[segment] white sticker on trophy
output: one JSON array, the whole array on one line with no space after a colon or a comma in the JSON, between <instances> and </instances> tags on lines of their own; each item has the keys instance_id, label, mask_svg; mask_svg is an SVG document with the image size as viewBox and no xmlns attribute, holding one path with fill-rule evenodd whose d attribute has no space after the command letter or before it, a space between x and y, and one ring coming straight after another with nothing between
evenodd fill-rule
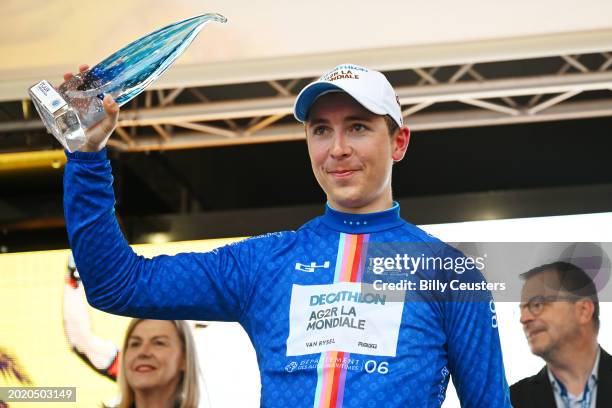
<instances>
[{"instance_id":1,"label":"white sticker on trophy","mask_svg":"<svg viewBox=\"0 0 612 408\"><path fill-rule=\"evenodd\" d=\"M294 356L332 351L339 351L379 356L395 356L404 303L395 297L391 302L385 294L374 290L371 285L351 282L341 282L327 285L293 285L292 290L290 310L290 328L287 340L287 356Z\"/></svg>"},{"instance_id":2,"label":"white sticker on trophy","mask_svg":"<svg viewBox=\"0 0 612 408\"><path fill-rule=\"evenodd\" d=\"M61 96L45 79L31 88L31 92L35 95L47 110L52 114L63 107L68 103L64 100Z\"/></svg>"}]
</instances>

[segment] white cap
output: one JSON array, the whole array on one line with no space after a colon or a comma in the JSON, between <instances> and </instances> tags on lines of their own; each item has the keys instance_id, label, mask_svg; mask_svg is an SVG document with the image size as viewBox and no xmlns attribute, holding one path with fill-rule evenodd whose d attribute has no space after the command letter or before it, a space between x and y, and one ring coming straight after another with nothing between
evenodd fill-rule
<instances>
[{"instance_id":1,"label":"white cap","mask_svg":"<svg viewBox=\"0 0 612 408\"><path fill-rule=\"evenodd\" d=\"M294 109L294 116L299 122L304 122L312 105L316 99L326 93L337 91L346 92L370 112L380 115L389 115L401 127L403 122L399 100L387 78L380 72L352 64L340 64L314 82L304 87L295 100Z\"/></svg>"}]
</instances>

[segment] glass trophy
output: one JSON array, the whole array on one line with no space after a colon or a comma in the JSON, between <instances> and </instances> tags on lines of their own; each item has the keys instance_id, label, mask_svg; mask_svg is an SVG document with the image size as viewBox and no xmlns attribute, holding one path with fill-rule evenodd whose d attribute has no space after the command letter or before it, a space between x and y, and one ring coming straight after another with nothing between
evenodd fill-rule
<instances>
[{"instance_id":1,"label":"glass trophy","mask_svg":"<svg viewBox=\"0 0 612 408\"><path fill-rule=\"evenodd\" d=\"M110 94L120 106L126 103L143 91L150 84L162 75L165 70L181 55L201 30L209 21L226 22L227 18L218 14L205 14L180 21L160 29L131 43L88 70L76 75L55 89L47 81L43 80L29 89L29 94L45 126L69 152L73 152L85 144L85 129L102 120L105 116L102 101L105 94Z\"/></svg>"}]
</instances>

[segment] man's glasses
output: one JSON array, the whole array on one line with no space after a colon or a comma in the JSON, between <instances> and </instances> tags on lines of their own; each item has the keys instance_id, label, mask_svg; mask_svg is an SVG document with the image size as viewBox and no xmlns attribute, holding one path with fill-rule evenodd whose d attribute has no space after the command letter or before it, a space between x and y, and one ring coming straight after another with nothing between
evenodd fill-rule
<instances>
[{"instance_id":1,"label":"man's glasses","mask_svg":"<svg viewBox=\"0 0 612 408\"><path fill-rule=\"evenodd\" d=\"M579 298L575 296L559 296L557 295L553 296L536 296L532 298L526 303L520 303L519 307L521 314L526 307L532 315L535 316L539 315L544 310L545 306L555 301L567 301L574 302L578 300Z\"/></svg>"}]
</instances>

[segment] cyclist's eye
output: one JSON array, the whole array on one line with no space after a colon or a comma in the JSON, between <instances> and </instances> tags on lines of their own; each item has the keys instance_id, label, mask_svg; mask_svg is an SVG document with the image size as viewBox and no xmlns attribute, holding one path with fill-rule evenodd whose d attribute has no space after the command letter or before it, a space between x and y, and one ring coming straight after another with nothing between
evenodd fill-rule
<instances>
[{"instance_id":1,"label":"cyclist's eye","mask_svg":"<svg viewBox=\"0 0 612 408\"><path fill-rule=\"evenodd\" d=\"M326 127L324 126L317 126L312 130L313 135L315 135L319 136L325 134L326 130Z\"/></svg>"}]
</instances>

